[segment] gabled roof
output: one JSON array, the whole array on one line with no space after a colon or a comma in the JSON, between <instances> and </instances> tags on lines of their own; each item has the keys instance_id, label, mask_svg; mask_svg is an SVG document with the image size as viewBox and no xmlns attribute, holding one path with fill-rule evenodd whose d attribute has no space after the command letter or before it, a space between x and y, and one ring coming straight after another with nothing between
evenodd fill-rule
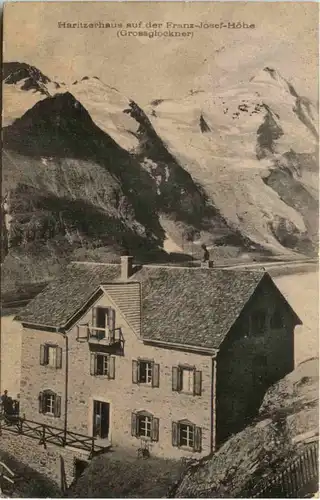
<instances>
[{"instance_id":1,"label":"gabled roof","mask_svg":"<svg viewBox=\"0 0 320 500\"><path fill-rule=\"evenodd\" d=\"M264 276L273 282L267 273L259 271L235 270L221 270L198 268L176 267L144 266L133 274L129 280L141 283L141 298L142 312L141 337L146 340L186 345L217 350ZM85 305L95 293L101 291L100 285L117 281L120 277L120 265L92 264L74 264L70 266L64 276L52 283L34 299L27 306L15 319L27 324L40 325L63 329Z\"/></svg>"},{"instance_id":2,"label":"gabled roof","mask_svg":"<svg viewBox=\"0 0 320 500\"><path fill-rule=\"evenodd\" d=\"M105 282L112 281L120 275L120 265L103 265L99 264L83 265L71 264L60 278L52 282L23 309L15 318L23 323L58 328L63 328L74 315L79 311L95 292L99 286L101 282Z\"/></svg>"},{"instance_id":3,"label":"gabled roof","mask_svg":"<svg viewBox=\"0 0 320 500\"><path fill-rule=\"evenodd\" d=\"M217 349L225 337L264 275L263 272L220 270L197 268L170 268L148 267L139 271L135 278L143 283L142 290L142 330L144 338L154 340Z\"/></svg>"}]
</instances>

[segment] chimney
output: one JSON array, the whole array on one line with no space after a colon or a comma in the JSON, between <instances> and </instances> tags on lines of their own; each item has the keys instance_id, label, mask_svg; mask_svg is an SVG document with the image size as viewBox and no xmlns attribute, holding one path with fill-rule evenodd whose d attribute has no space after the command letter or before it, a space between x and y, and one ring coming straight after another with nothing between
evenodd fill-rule
<instances>
[{"instance_id":1,"label":"chimney","mask_svg":"<svg viewBox=\"0 0 320 500\"><path fill-rule=\"evenodd\" d=\"M205 260L207 261L202 262L204 261L201 262L201 267L204 268L213 268L213 261L211 260Z\"/></svg>"},{"instance_id":2,"label":"chimney","mask_svg":"<svg viewBox=\"0 0 320 500\"><path fill-rule=\"evenodd\" d=\"M121 256L121 280L125 281L129 279L131 277L133 269L133 257L131 256L126 256Z\"/></svg>"}]
</instances>

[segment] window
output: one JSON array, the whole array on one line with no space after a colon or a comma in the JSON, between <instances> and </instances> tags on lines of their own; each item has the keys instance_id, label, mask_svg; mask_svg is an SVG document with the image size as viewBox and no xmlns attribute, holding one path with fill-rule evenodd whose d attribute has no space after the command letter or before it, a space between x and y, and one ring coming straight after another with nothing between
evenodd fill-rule
<instances>
[{"instance_id":1,"label":"window","mask_svg":"<svg viewBox=\"0 0 320 500\"><path fill-rule=\"evenodd\" d=\"M191 422L187 420L183 420L181 421L172 423L172 445L178 447L183 447L197 452L201 452L202 446L202 430Z\"/></svg>"},{"instance_id":2,"label":"window","mask_svg":"<svg viewBox=\"0 0 320 500\"><path fill-rule=\"evenodd\" d=\"M202 391L202 372L197 370L193 367L180 365L180 366L172 368L172 390L175 391L182 392L195 395L201 395Z\"/></svg>"},{"instance_id":3,"label":"window","mask_svg":"<svg viewBox=\"0 0 320 500\"><path fill-rule=\"evenodd\" d=\"M95 307L92 311L92 331L91 336L97 337L98 341L106 337L110 337L110 339L114 339L115 333L115 310L111 308Z\"/></svg>"},{"instance_id":4,"label":"window","mask_svg":"<svg viewBox=\"0 0 320 500\"><path fill-rule=\"evenodd\" d=\"M271 317L270 326L274 329L281 329L284 325L284 320L283 315L279 309L275 309Z\"/></svg>"},{"instance_id":5,"label":"window","mask_svg":"<svg viewBox=\"0 0 320 500\"><path fill-rule=\"evenodd\" d=\"M140 416L138 419L138 435L141 437L151 437L151 430L152 418L148 416Z\"/></svg>"},{"instance_id":6,"label":"window","mask_svg":"<svg viewBox=\"0 0 320 500\"><path fill-rule=\"evenodd\" d=\"M194 446L194 426L188 424L184 424L182 422L179 426L180 437L179 441L179 445L181 446L185 446L191 448L195 447Z\"/></svg>"},{"instance_id":7,"label":"window","mask_svg":"<svg viewBox=\"0 0 320 500\"><path fill-rule=\"evenodd\" d=\"M59 347L55 345L47 344L45 344L40 346L40 364L52 367L58 369L62 367L62 348Z\"/></svg>"},{"instance_id":8,"label":"window","mask_svg":"<svg viewBox=\"0 0 320 500\"><path fill-rule=\"evenodd\" d=\"M152 362L145 361L141 361L139 364L139 377L138 379L139 383L151 384L152 380Z\"/></svg>"},{"instance_id":9,"label":"window","mask_svg":"<svg viewBox=\"0 0 320 500\"><path fill-rule=\"evenodd\" d=\"M250 327L251 334L259 336L260 335L265 332L266 326L266 312L262 310L257 310L252 313L251 318L251 329Z\"/></svg>"},{"instance_id":10,"label":"window","mask_svg":"<svg viewBox=\"0 0 320 500\"><path fill-rule=\"evenodd\" d=\"M154 363L154 361L150 360L146 360L141 359L137 360L133 360L132 365L132 382L135 384L142 384L149 385L153 387L159 387L159 364Z\"/></svg>"},{"instance_id":11,"label":"window","mask_svg":"<svg viewBox=\"0 0 320 500\"><path fill-rule=\"evenodd\" d=\"M191 393L195 392L194 391L194 370L190 369L183 369L183 367L180 371L181 377L180 385L181 389L181 391Z\"/></svg>"},{"instance_id":12,"label":"window","mask_svg":"<svg viewBox=\"0 0 320 500\"><path fill-rule=\"evenodd\" d=\"M56 417L61 417L61 397L55 394L52 390L47 390L39 393L39 412L45 414L50 415Z\"/></svg>"},{"instance_id":13,"label":"window","mask_svg":"<svg viewBox=\"0 0 320 500\"><path fill-rule=\"evenodd\" d=\"M49 394L44 396L44 413L54 414L54 403L55 397L53 394Z\"/></svg>"},{"instance_id":14,"label":"window","mask_svg":"<svg viewBox=\"0 0 320 500\"><path fill-rule=\"evenodd\" d=\"M132 415L131 421L132 435L135 437L145 439L150 439L153 441L159 441L159 419L155 417L151 414L144 411L139 412L133 412Z\"/></svg>"},{"instance_id":15,"label":"window","mask_svg":"<svg viewBox=\"0 0 320 500\"><path fill-rule=\"evenodd\" d=\"M115 379L115 357L106 354L96 353L91 353L90 364L90 374L94 376L106 376L110 379Z\"/></svg>"},{"instance_id":16,"label":"window","mask_svg":"<svg viewBox=\"0 0 320 500\"><path fill-rule=\"evenodd\" d=\"M57 352L57 348L50 346L48 346L48 363L46 363L50 366L55 367L56 365Z\"/></svg>"}]
</instances>

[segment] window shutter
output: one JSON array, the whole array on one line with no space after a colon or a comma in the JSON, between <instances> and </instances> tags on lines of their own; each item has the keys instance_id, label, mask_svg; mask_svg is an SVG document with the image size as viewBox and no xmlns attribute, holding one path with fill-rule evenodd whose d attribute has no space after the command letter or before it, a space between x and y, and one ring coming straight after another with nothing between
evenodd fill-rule
<instances>
[{"instance_id":1,"label":"window shutter","mask_svg":"<svg viewBox=\"0 0 320 500\"><path fill-rule=\"evenodd\" d=\"M155 418L155 416L152 420L151 441L159 441L159 418Z\"/></svg>"},{"instance_id":2,"label":"window shutter","mask_svg":"<svg viewBox=\"0 0 320 500\"><path fill-rule=\"evenodd\" d=\"M46 351L46 346L44 345L40 345L40 365L45 365L46 355L45 357Z\"/></svg>"},{"instance_id":3,"label":"window shutter","mask_svg":"<svg viewBox=\"0 0 320 500\"><path fill-rule=\"evenodd\" d=\"M137 360L133 360L132 363L132 383L137 384L138 382L138 362Z\"/></svg>"},{"instance_id":4,"label":"window shutter","mask_svg":"<svg viewBox=\"0 0 320 500\"><path fill-rule=\"evenodd\" d=\"M57 347L56 350L56 368L58 369L62 368L62 349L61 347Z\"/></svg>"},{"instance_id":5,"label":"window shutter","mask_svg":"<svg viewBox=\"0 0 320 500\"><path fill-rule=\"evenodd\" d=\"M195 370L194 373L194 395L201 395L202 391L202 372L200 371Z\"/></svg>"},{"instance_id":6,"label":"window shutter","mask_svg":"<svg viewBox=\"0 0 320 500\"><path fill-rule=\"evenodd\" d=\"M94 307L92 310L92 326L94 327L96 326L97 314L97 308Z\"/></svg>"},{"instance_id":7,"label":"window shutter","mask_svg":"<svg viewBox=\"0 0 320 500\"><path fill-rule=\"evenodd\" d=\"M39 395L39 413L43 413L44 399L44 397L43 392L40 392Z\"/></svg>"},{"instance_id":8,"label":"window shutter","mask_svg":"<svg viewBox=\"0 0 320 500\"><path fill-rule=\"evenodd\" d=\"M91 353L90 358L90 375L96 375L96 355L95 353Z\"/></svg>"},{"instance_id":9,"label":"window shutter","mask_svg":"<svg viewBox=\"0 0 320 500\"><path fill-rule=\"evenodd\" d=\"M194 451L197 452L201 452L202 448L202 431L201 427L195 427L194 430Z\"/></svg>"},{"instance_id":10,"label":"window shutter","mask_svg":"<svg viewBox=\"0 0 320 500\"><path fill-rule=\"evenodd\" d=\"M111 334L112 338L114 338L115 326L115 310L111 308L109 308L108 311L108 327Z\"/></svg>"},{"instance_id":11,"label":"window shutter","mask_svg":"<svg viewBox=\"0 0 320 500\"><path fill-rule=\"evenodd\" d=\"M133 412L131 415L131 435L135 437L137 437L137 422L138 424L137 414Z\"/></svg>"},{"instance_id":12,"label":"window shutter","mask_svg":"<svg viewBox=\"0 0 320 500\"><path fill-rule=\"evenodd\" d=\"M178 423L176 422L172 422L172 446L177 447L179 445L178 438Z\"/></svg>"},{"instance_id":13,"label":"window shutter","mask_svg":"<svg viewBox=\"0 0 320 500\"><path fill-rule=\"evenodd\" d=\"M177 367L172 367L172 390L175 391L179 391L179 368Z\"/></svg>"},{"instance_id":14,"label":"window shutter","mask_svg":"<svg viewBox=\"0 0 320 500\"><path fill-rule=\"evenodd\" d=\"M110 356L108 362L108 378L111 379L115 379L115 358L114 356Z\"/></svg>"},{"instance_id":15,"label":"window shutter","mask_svg":"<svg viewBox=\"0 0 320 500\"><path fill-rule=\"evenodd\" d=\"M159 364L153 363L152 370L153 368L152 379L152 387L159 387L159 383L160 369Z\"/></svg>"},{"instance_id":16,"label":"window shutter","mask_svg":"<svg viewBox=\"0 0 320 500\"><path fill-rule=\"evenodd\" d=\"M56 417L60 417L61 415L61 397L57 395L55 395L54 406L54 416Z\"/></svg>"}]
</instances>

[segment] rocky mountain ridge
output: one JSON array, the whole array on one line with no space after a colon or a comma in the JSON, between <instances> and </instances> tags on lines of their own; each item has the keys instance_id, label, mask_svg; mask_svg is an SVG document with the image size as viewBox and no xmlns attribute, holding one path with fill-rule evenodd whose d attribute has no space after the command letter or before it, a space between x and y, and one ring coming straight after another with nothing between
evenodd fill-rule
<instances>
[{"instance_id":1,"label":"rocky mountain ridge","mask_svg":"<svg viewBox=\"0 0 320 500\"><path fill-rule=\"evenodd\" d=\"M143 109L134 101L95 77L84 77L70 85L54 82L39 70L25 63L4 63L3 72L4 121L3 136L3 193L6 201L5 218L10 218L10 226L3 224L5 261L15 254L28 255L41 248L55 254L57 246L65 248L66 254L99 248L115 256L125 247L141 258L157 254L166 258L164 248L169 240L176 249L188 248L188 242L205 243L216 248L231 247L237 255L246 252L263 252L267 255L315 254L317 244L317 214L318 210L316 110L308 99L299 96L293 87L277 71L267 67L245 84L222 90L219 95L194 91L178 101L156 99Z\"/></svg>"}]
</instances>

